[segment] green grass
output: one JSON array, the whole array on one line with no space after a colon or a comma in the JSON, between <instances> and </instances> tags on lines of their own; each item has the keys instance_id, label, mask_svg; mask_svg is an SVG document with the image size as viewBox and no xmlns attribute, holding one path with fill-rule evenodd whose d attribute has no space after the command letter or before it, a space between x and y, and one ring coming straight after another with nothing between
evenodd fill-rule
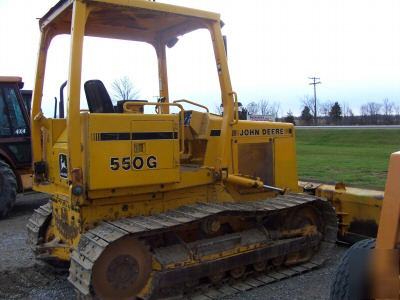
<instances>
[{"instance_id":1,"label":"green grass","mask_svg":"<svg viewBox=\"0 0 400 300\"><path fill-rule=\"evenodd\" d=\"M341 181L351 186L383 190L386 179L389 157L392 152L400 151L400 129L296 129L298 170L300 179L305 180L312 180L324 182L333 183Z\"/></svg>"}]
</instances>

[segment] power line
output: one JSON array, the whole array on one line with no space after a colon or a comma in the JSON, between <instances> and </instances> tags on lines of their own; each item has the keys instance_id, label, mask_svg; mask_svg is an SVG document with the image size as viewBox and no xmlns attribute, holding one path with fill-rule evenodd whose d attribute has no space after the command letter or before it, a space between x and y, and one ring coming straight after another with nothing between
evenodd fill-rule
<instances>
[{"instance_id":1,"label":"power line","mask_svg":"<svg viewBox=\"0 0 400 300\"><path fill-rule=\"evenodd\" d=\"M312 80L312 82L308 84L314 86L314 125L317 125L317 101L316 90L316 86L317 84L321 84L320 79L321 78L315 77L309 77L310 80Z\"/></svg>"}]
</instances>

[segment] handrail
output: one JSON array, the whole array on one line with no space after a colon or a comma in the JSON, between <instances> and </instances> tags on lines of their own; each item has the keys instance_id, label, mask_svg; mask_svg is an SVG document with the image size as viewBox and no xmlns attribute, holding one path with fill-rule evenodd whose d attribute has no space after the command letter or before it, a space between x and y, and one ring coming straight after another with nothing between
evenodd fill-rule
<instances>
[{"instance_id":1,"label":"handrail","mask_svg":"<svg viewBox=\"0 0 400 300\"><path fill-rule=\"evenodd\" d=\"M184 109L182 105L174 103L154 102L125 102L123 105L123 111L130 112L136 112L129 109L129 106L140 106L144 105L165 106L174 106L179 108L180 110L179 114L180 116L179 124L180 128L180 132L181 140L180 146L181 150L180 149L180 154L184 154L184 122L183 124L184 116Z\"/></svg>"},{"instance_id":2,"label":"handrail","mask_svg":"<svg viewBox=\"0 0 400 300\"><path fill-rule=\"evenodd\" d=\"M209 112L209 111L208 107L205 106L189 100L185 99L180 99L182 100L176 100L172 102L175 103L188 103L192 105L200 107L204 109L208 112Z\"/></svg>"},{"instance_id":3,"label":"handrail","mask_svg":"<svg viewBox=\"0 0 400 300\"><path fill-rule=\"evenodd\" d=\"M232 123L231 121L231 125L235 125L238 124L239 119L238 102L237 93L233 91L230 93L233 97L234 101L234 119Z\"/></svg>"}]
</instances>

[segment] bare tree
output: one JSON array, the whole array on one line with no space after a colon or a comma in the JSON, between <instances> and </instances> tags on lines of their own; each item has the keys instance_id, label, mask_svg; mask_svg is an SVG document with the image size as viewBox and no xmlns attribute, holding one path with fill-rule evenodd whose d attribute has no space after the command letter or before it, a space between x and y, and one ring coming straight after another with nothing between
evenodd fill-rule
<instances>
[{"instance_id":1,"label":"bare tree","mask_svg":"<svg viewBox=\"0 0 400 300\"><path fill-rule=\"evenodd\" d=\"M258 114L259 110L259 106L256 102L252 101L253 102L248 103L246 107L248 112L250 115L254 115Z\"/></svg>"},{"instance_id":2,"label":"bare tree","mask_svg":"<svg viewBox=\"0 0 400 300\"><path fill-rule=\"evenodd\" d=\"M355 116L352 109L348 107L347 108L347 112L346 113L348 117L354 117Z\"/></svg>"},{"instance_id":3,"label":"bare tree","mask_svg":"<svg viewBox=\"0 0 400 300\"><path fill-rule=\"evenodd\" d=\"M400 114L400 105L396 105L395 104L394 109L396 116L399 116Z\"/></svg>"},{"instance_id":4,"label":"bare tree","mask_svg":"<svg viewBox=\"0 0 400 300\"><path fill-rule=\"evenodd\" d=\"M360 110L361 116L361 121L362 119L363 123L376 124L378 123L378 118L380 110L381 110L382 104L375 102L369 102L363 105L362 105Z\"/></svg>"},{"instance_id":5,"label":"bare tree","mask_svg":"<svg viewBox=\"0 0 400 300\"><path fill-rule=\"evenodd\" d=\"M368 105L368 110L370 115L371 123L374 124L378 124L378 119L379 115L382 105L382 104L374 102L369 102Z\"/></svg>"},{"instance_id":6,"label":"bare tree","mask_svg":"<svg viewBox=\"0 0 400 300\"><path fill-rule=\"evenodd\" d=\"M355 120L354 114L352 110L347 102L342 102L341 106L342 108L343 120L343 124L354 124Z\"/></svg>"},{"instance_id":7,"label":"bare tree","mask_svg":"<svg viewBox=\"0 0 400 300\"><path fill-rule=\"evenodd\" d=\"M280 107L280 103L276 102L272 103L272 104L270 108L270 114L274 116L275 119L277 119L279 115Z\"/></svg>"},{"instance_id":8,"label":"bare tree","mask_svg":"<svg viewBox=\"0 0 400 300\"><path fill-rule=\"evenodd\" d=\"M221 104L215 104L215 111L218 115L222 115L223 113L223 108Z\"/></svg>"},{"instance_id":9,"label":"bare tree","mask_svg":"<svg viewBox=\"0 0 400 300\"><path fill-rule=\"evenodd\" d=\"M368 122L368 109L367 104L363 104L360 108L360 120L362 124L367 124Z\"/></svg>"},{"instance_id":10,"label":"bare tree","mask_svg":"<svg viewBox=\"0 0 400 300\"><path fill-rule=\"evenodd\" d=\"M394 106L395 118L395 122L398 124L400 121L400 105L396 105Z\"/></svg>"},{"instance_id":11,"label":"bare tree","mask_svg":"<svg viewBox=\"0 0 400 300\"><path fill-rule=\"evenodd\" d=\"M269 115L274 117L275 119L276 117L277 119L280 108L280 104L278 102L274 102L272 103L267 100L262 99L260 100L259 100L257 104L258 106L258 113L260 113L262 115Z\"/></svg>"},{"instance_id":12,"label":"bare tree","mask_svg":"<svg viewBox=\"0 0 400 300\"><path fill-rule=\"evenodd\" d=\"M342 111L343 115L344 118L348 117L347 112L348 114L347 108L348 110L348 103L346 102L342 102L341 105L343 112Z\"/></svg>"},{"instance_id":13,"label":"bare tree","mask_svg":"<svg viewBox=\"0 0 400 300\"><path fill-rule=\"evenodd\" d=\"M268 100L267 100L262 99L258 101L258 110L261 114L262 115L266 115L270 114L270 105Z\"/></svg>"},{"instance_id":14,"label":"bare tree","mask_svg":"<svg viewBox=\"0 0 400 300\"><path fill-rule=\"evenodd\" d=\"M325 116L323 117L328 117L329 115L330 110L331 112L331 106L332 108L333 104L331 101L327 101L322 103L319 105L319 111L320 115Z\"/></svg>"},{"instance_id":15,"label":"bare tree","mask_svg":"<svg viewBox=\"0 0 400 300\"><path fill-rule=\"evenodd\" d=\"M350 108L348 103L346 102L342 102L341 106L342 108L342 113L344 118L352 116L354 116L354 115L351 108Z\"/></svg>"},{"instance_id":16,"label":"bare tree","mask_svg":"<svg viewBox=\"0 0 400 300\"><path fill-rule=\"evenodd\" d=\"M382 108L385 119L385 122L391 122L391 116L393 113L394 108L395 104L394 102L390 102L388 98L385 98L383 101L383 103Z\"/></svg>"},{"instance_id":17,"label":"bare tree","mask_svg":"<svg viewBox=\"0 0 400 300\"><path fill-rule=\"evenodd\" d=\"M368 102L367 105L367 111L370 116L374 116L378 115L381 109L382 105L382 104L374 102Z\"/></svg>"},{"instance_id":18,"label":"bare tree","mask_svg":"<svg viewBox=\"0 0 400 300\"><path fill-rule=\"evenodd\" d=\"M271 102L267 100L263 99L262 99L257 102L253 101L249 103L248 103L246 107L249 114L250 115L255 115L260 114L266 116L271 116L276 119L278 117L280 109L280 104L277 102Z\"/></svg>"},{"instance_id":19,"label":"bare tree","mask_svg":"<svg viewBox=\"0 0 400 300\"><path fill-rule=\"evenodd\" d=\"M363 116L368 116L368 109L366 104L363 104L360 108L360 115Z\"/></svg>"},{"instance_id":20,"label":"bare tree","mask_svg":"<svg viewBox=\"0 0 400 300\"><path fill-rule=\"evenodd\" d=\"M315 112L314 102L314 98L312 96L306 95L301 99L302 107L305 108L303 107L308 107L310 109L310 113L314 116L316 115ZM318 113L319 106L319 102L317 99L317 111Z\"/></svg>"},{"instance_id":21,"label":"bare tree","mask_svg":"<svg viewBox=\"0 0 400 300\"><path fill-rule=\"evenodd\" d=\"M130 80L128 76L125 76L118 79L114 80L112 84L113 98L115 100L132 100L139 97L139 90L137 90L131 80Z\"/></svg>"}]
</instances>

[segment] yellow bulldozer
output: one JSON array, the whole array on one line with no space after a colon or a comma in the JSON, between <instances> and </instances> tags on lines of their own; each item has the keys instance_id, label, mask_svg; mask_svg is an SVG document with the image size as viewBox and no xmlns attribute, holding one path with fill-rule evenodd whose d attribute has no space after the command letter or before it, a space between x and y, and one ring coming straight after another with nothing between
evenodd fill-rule
<instances>
[{"instance_id":1,"label":"yellow bulldozer","mask_svg":"<svg viewBox=\"0 0 400 300\"><path fill-rule=\"evenodd\" d=\"M315 268L328 258L337 236L337 219L332 205L321 197L299 193L296 165L295 134L293 124L240 120L237 96L231 85L219 14L142 0L61 0L40 21L41 36L33 98L31 119L34 178L34 190L51 194L51 202L35 210L27 225L30 244L39 260L70 262L69 280L80 296L104 299L161 298L178 295L186 297L220 296L262 285ZM114 106L101 80L91 80L81 83L83 45L85 36L144 42L154 47L158 63L159 94L156 102L148 102L131 99ZM197 30L208 31L215 59L223 107L223 117L210 113L207 107L186 99L170 100L167 73L167 47L172 49L182 36ZM61 34L70 34L71 40L67 96L67 118L46 118L41 109L47 54L53 38ZM89 110L80 110L82 84ZM185 110L186 104L195 105L199 110ZM155 107L156 113L148 113L148 106Z\"/></svg>"}]
</instances>

